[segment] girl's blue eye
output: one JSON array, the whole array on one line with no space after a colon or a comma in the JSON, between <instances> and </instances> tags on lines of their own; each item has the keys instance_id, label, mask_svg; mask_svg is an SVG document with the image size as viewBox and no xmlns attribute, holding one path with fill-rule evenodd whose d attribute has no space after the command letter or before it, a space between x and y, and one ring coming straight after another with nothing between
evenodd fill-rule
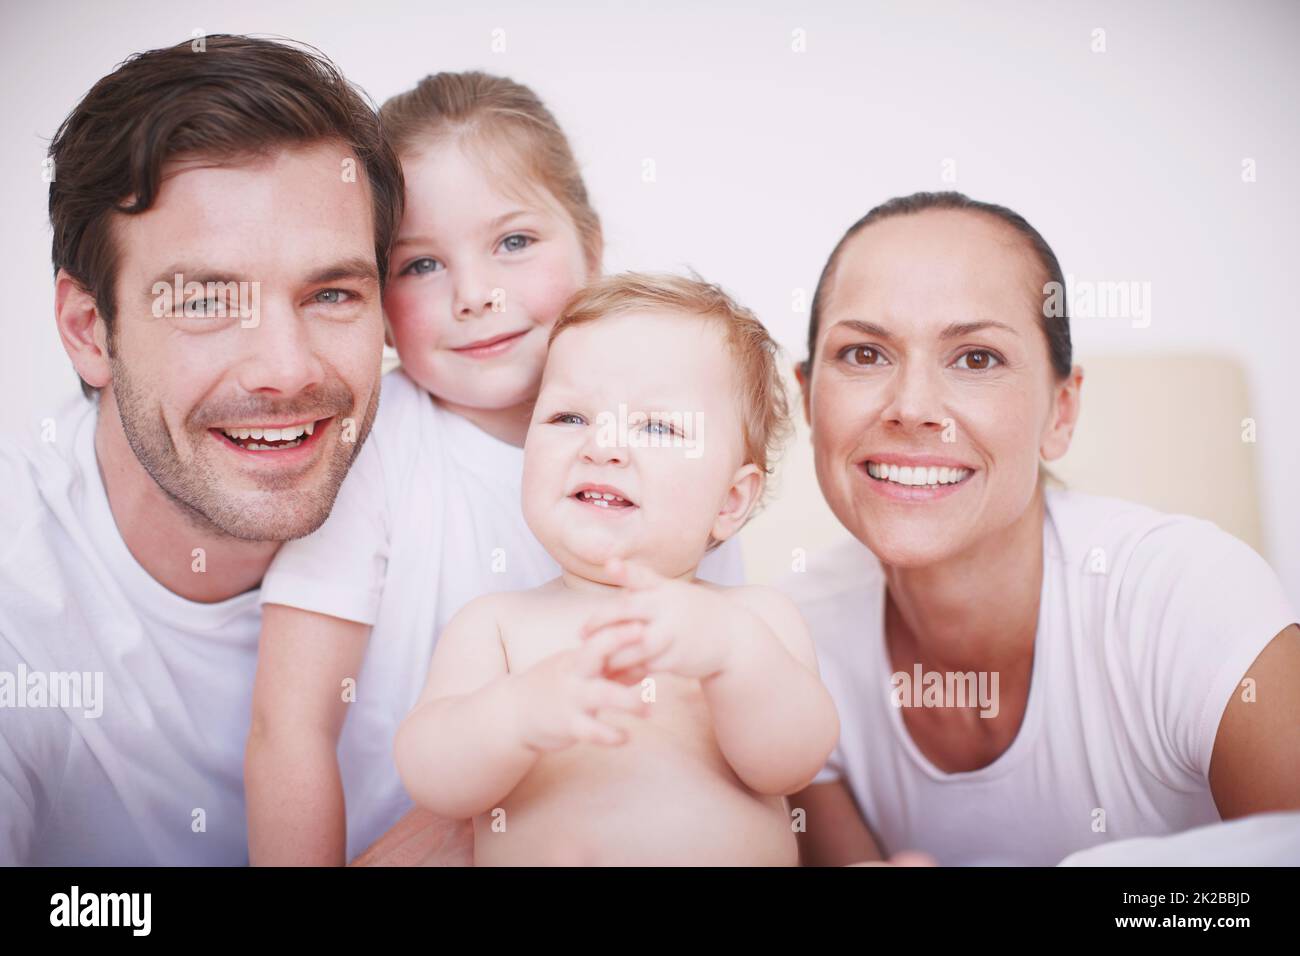
<instances>
[{"instance_id":1,"label":"girl's blue eye","mask_svg":"<svg viewBox=\"0 0 1300 956\"><path fill-rule=\"evenodd\" d=\"M400 274L405 275L409 274L416 275L421 275L436 271L442 264L437 260L431 257L421 257L407 265Z\"/></svg>"},{"instance_id":2,"label":"girl's blue eye","mask_svg":"<svg viewBox=\"0 0 1300 956\"><path fill-rule=\"evenodd\" d=\"M559 413L551 419L551 423L576 424L585 424L585 420L579 415L575 413Z\"/></svg>"},{"instance_id":3,"label":"girl's blue eye","mask_svg":"<svg viewBox=\"0 0 1300 956\"><path fill-rule=\"evenodd\" d=\"M984 371L1001 364L1001 359L989 350L970 350L957 359L957 367L975 371ZM963 360L969 360L965 366L961 364Z\"/></svg>"},{"instance_id":4,"label":"girl's blue eye","mask_svg":"<svg viewBox=\"0 0 1300 956\"><path fill-rule=\"evenodd\" d=\"M513 252L518 251L532 244L534 240L532 238L522 234L513 234L506 237L502 240L500 245L508 252Z\"/></svg>"}]
</instances>

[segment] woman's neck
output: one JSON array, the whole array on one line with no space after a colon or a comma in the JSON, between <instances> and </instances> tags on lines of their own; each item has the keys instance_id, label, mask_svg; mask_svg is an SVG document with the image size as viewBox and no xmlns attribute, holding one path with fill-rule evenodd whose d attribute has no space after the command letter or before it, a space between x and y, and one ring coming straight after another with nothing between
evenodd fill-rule
<instances>
[{"instance_id":1,"label":"woman's neck","mask_svg":"<svg viewBox=\"0 0 1300 956\"><path fill-rule=\"evenodd\" d=\"M904 659L921 661L928 669L957 672L984 671L1022 672L1028 669L1036 633L1043 574L1043 524L1045 517L1044 493L1041 483L1025 513L1006 529L942 563L916 568L884 567L889 605L887 620L891 647Z\"/></svg>"},{"instance_id":2,"label":"woman's neck","mask_svg":"<svg viewBox=\"0 0 1300 956\"><path fill-rule=\"evenodd\" d=\"M504 409L484 409L461 405L435 397L434 401L447 410L465 419L494 438L519 448L523 447L534 407L536 401L529 401Z\"/></svg>"}]
</instances>

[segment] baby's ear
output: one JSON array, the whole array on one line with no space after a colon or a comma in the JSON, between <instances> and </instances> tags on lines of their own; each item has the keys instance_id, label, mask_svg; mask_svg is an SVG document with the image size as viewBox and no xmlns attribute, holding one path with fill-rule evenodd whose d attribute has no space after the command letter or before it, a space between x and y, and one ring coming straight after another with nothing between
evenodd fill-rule
<instances>
[{"instance_id":1,"label":"baby's ear","mask_svg":"<svg viewBox=\"0 0 1300 956\"><path fill-rule=\"evenodd\" d=\"M711 530L712 536L719 541L725 541L738 532L743 525L758 502L765 486L766 475L754 463L748 463L739 468L733 476L732 482Z\"/></svg>"}]
</instances>

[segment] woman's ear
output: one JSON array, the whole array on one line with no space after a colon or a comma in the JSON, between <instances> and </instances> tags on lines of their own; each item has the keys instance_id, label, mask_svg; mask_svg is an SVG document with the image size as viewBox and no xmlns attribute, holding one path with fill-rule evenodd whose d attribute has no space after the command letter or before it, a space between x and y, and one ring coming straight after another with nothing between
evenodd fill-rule
<instances>
[{"instance_id":1,"label":"woman's ear","mask_svg":"<svg viewBox=\"0 0 1300 956\"><path fill-rule=\"evenodd\" d=\"M1081 390L1083 379L1083 369L1076 364L1066 379L1054 385L1052 417L1042 442L1040 453L1043 460L1053 461L1063 457L1069 448L1081 408Z\"/></svg>"},{"instance_id":2,"label":"woman's ear","mask_svg":"<svg viewBox=\"0 0 1300 956\"><path fill-rule=\"evenodd\" d=\"M103 388L111 383L111 368L107 326L99 312L94 297L62 268L56 275L55 300L56 323L62 343L77 373L86 384L95 388Z\"/></svg>"},{"instance_id":3,"label":"woman's ear","mask_svg":"<svg viewBox=\"0 0 1300 956\"><path fill-rule=\"evenodd\" d=\"M810 398L810 381L809 376L812 361L811 357L803 361L795 363L794 368L795 375L800 391L800 398L806 424L811 427Z\"/></svg>"},{"instance_id":4,"label":"woman's ear","mask_svg":"<svg viewBox=\"0 0 1300 956\"><path fill-rule=\"evenodd\" d=\"M738 532L745 523L760 497L764 488L766 475L755 464L749 463L737 470L722 506L711 528L712 537L719 541L725 541Z\"/></svg>"}]
</instances>

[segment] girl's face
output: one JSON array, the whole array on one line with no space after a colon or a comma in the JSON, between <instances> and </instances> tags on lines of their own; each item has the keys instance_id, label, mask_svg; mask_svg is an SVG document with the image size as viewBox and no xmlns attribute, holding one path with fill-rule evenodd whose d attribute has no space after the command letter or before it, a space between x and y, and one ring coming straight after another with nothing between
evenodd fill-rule
<instances>
[{"instance_id":1,"label":"girl's face","mask_svg":"<svg viewBox=\"0 0 1300 956\"><path fill-rule=\"evenodd\" d=\"M523 201L498 187L497 180L479 157L450 140L403 157L407 204L394 250L384 305L403 367L415 382L451 407L489 411L515 408L536 399L550 329L565 302L588 278L581 240L571 219L545 190L531 189Z\"/></svg>"},{"instance_id":2,"label":"girl's face","mask_svg":"<svg viewBox=\"0 0 1300 956\"><path fill-rule=\"evenodd\" d=\"M884 219L865 228L843 250L821 318L810 383L805 382L804 401L812 431L818 479L830 508L887 566L921 567L964 552L1009 526L1025 513L1036 491L1039 459L1055 460L1066 452L1077 413L1081 372L1076 369L1064 383L1055 381L1041 320L1043 272L1030 248L1009 226L985 215L953 210L932 210Z\"/></svg>"}]
</instances>

